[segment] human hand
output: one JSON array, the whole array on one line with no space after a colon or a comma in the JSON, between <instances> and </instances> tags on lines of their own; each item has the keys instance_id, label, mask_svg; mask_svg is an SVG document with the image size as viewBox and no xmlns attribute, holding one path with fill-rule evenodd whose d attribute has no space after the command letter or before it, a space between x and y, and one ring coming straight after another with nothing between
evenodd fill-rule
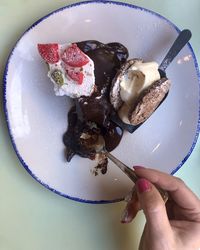
<instances>
[{"instance_id":1,"label":"human hand","mask_svg":"<svg viewBox=\"0 0 200 250\"><path fill-rule=\"evenodd\" d=\"M136 191L128 203L124 214L122 220L123 223L128 223L137 215L138 210L142 209L146 218L146 222L140 243L139 250L196 250L200 248L200 201L196 195L185 185L183 181L178 178L172 176L152 169L140 168L136 167L135 171L138 177L140 177L136 184ZM155 185L169 192L169 199L166 204L166 206L160 194L156 188Z\"/></svg>"}]
</instances>

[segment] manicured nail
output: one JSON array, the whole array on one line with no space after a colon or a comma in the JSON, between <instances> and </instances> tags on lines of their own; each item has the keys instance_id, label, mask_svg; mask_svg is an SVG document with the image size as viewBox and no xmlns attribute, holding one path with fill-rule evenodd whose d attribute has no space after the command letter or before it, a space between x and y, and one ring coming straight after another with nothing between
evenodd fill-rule
<instances>
[{"instance_id":1,"label":"manicured nail","mask_svg":"<svg viewBox=\"0 0 200 250\"><path fill-rule=\"evenodd\" d=\"M141 166L133 166L133 167L135 170L140 169L145 169L145 167Z\"/></svg>"},{"instance_id":2,"label":"manicured nail","mask_svg":"<svg viewBox=\"0 0 200 250\"><path fill-rule=\"evenodd\" d=\"M128 204L124 211L122 214L121 219L121 223L126 224L131 222L133 218L132 218L131 214L129 214L128 210L127 206L128 207Z\"/></svg>"},{"instance_id":3,"label":"manicured nail","mask_svg":"<svg viewBox=\"0 0 200 250\"><path fill-rule=\"evenodd\" d=\"M124 201L127 202L131 201L133 199L133 195L134 196L136 191L135 186L134 186L130 192L126 195Z\"/></svg>"},{"instance_id":4,"label":"manicured nail","mask_svg":"<svg viewBox=\"0 0 200 250\"><path fill-rule=\"evenodd\" d=\"M139 193L143 193L150 190L151 189L151 185L149 181L143 178L139 179L136 183L137 188L139 192Z\"/></svg>"},{"instance_id":5,"label":"manicured nail","mask_svg":"<svg viewBox=\"0 0 200 250\"><path fill-rule=\"evenodd\" d=\"M132 197L132 192L129 193L125 196L124 201L127 202L131 201Z\"/></svg>"},{"instance_id":6,"label":"manicured nail","mask_svg":"<svg viewBox=\"0 0 200 250\"><path fill-rule=\"evenodd\" d=\"M125 209L122 214L121 219L121 223L128 223L128 216L129 218L128 213L127 209Z\"/></svg>"}]
</instances>

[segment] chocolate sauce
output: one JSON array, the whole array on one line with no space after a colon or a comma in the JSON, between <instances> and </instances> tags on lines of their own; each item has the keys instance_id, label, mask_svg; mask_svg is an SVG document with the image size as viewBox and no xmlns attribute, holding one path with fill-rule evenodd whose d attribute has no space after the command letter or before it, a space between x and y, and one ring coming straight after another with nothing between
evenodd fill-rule
<instances>
[{"instance_id":1,"label":"chocolate sauce","mask_svg":"<svg viewBox=\"0 0 200 250\"><path fill-rule=\"evenodd\" d=\"M106 127L105 132L106 133L102 133L105 141L105 147L108 152L110 152L116 148L120 142L123 135L123 131L121 127L117 126L115 123L111 122L110 121L109 126Z\"/></svg>"},{"instance_id":2,"label":"chocolate sauce","mask_svg":"<svg viewBox=\"0 0 200 250\"><path fill-rule=\"evenodd\" d=\"M95 83L96 87L92 95L88 97L83 96L75 101L76 105L68 114L68 129L63 138L63 141L66 147L66 155L67 161L70 161L73 156L77 154L83 157L94 159L96 152L94 149L94 145L98 140L99 135L104 136L106 151L112 151L119 143L123 134L123 130L111 121L110 120L110 116L113 110L109 100L109 93L112 80L121 66L126 60L128 57L128 51L121 43L112 43L104 44L97 41L84 41L77 43L78 47L94 61L95 71L94 70L95 78ZM103 173L105 173L107 168L107 160L103 165Z\"/></svg>"},{"instance_id":3,"label":"chocolate sauce","mask_svg":"<svg viewBox=\"0 0 200 250\"><path fill-rule=\"evenodd\" d=\"M95 69L94 73L95 75L95 81L96 89L90 97L82 97L79 99L80 107L82 111L84 120L88 120L96 122L99 125L105 126L107 122L112 108L109 100L109 96L110 88L112 80L121 66L126 60L128 56L128 52L126 48L122 45L118 43L114 43L104 44L97 41L87 41L83 42L77 43L78 47L92 59L94 63Z\"/></svg>"},{"instance_id":4,"label":"chocolate sauce","mask_svg":"<svg viewBox=\"0 0 200 250\"><path fill-rule=\"evenodd\" d=\"M97 166L96 166L92 172L93 172L96 177L99 173L100 170L101 174L106 174L107 170L108 160L108 158L105 158L103 161L99 162Z\"/></svg>"},{"instance_id":5,"label":"chocolate sauce","mask_svg":"<svg viewBox=\"0 0 200 250\"><path fill-rule=\"evenodd\" d=\"M63 137L63 141L66 147L66 158L68 162L70 161L75 154L77 154L83 157L94 159L95 157L96 152L93 146L92 148L92 144L93 145L97 142L100 131L98 130L93 129L86 123L81 121L78 117L75 106L73 106L69 112L68 115L68 128L66 133L65 133ZM85 136L83 135L88 135L88 140L83 140L81 137ZM89 135L91 135L90 139Z\"/></svg>"}]
</instances>

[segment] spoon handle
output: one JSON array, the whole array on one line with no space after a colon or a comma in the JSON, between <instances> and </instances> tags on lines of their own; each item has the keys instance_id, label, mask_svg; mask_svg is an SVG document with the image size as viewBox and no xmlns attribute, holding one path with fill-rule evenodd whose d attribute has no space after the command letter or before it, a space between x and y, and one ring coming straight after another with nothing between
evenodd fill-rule
<instances>
[{"instance_id":1,"label":"spoon handle","mask_svg":"<svg viewBox=\"0 0 200 250\"><path fill-rule=\"evenodd\" d=\"M177 38L174 42L172 46L169 50L167 54L160 65L159 68L160 69L164 71L165 71L168 66L178 54L180 51L187 43L190 39L192 35L191 31L187 29L181 31Z\"/></svg>"}]
</instances>

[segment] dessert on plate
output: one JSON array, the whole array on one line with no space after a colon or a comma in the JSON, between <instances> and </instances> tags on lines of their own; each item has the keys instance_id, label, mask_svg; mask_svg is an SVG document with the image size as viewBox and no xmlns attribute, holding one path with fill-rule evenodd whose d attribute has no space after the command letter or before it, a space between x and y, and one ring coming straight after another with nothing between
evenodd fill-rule
<instances>
[{"instance_id":1,"label":"dessert on plate","mask_svg":"<svg viewBox=\"0 0 200 250\"><path fill-rule=\"evenodd\" d=\"M128 59L129 54L127 48L123 45L117 42L105 44L98 41L89 40L75 43L57 44L58 43L49 44L38 44L38 50L41 56L48 65L48 76L53 83L55 94L59 96L65 95L74 99L74 105L68 113L68 128L63 137L63 141L66 147L66 158L69 163L75 154L98 161L95 173L96 175L99 169L103 174L107 171L108 160L101 150L103 144L106 150L110 152L118 146L125 130L127 126L139 127L143 122L147 120L163 101L167 95L170 88L170 81L166 78L161 78L159 72L157 62L145 62L141 59Z\"/></svg>"}]
</instances>

